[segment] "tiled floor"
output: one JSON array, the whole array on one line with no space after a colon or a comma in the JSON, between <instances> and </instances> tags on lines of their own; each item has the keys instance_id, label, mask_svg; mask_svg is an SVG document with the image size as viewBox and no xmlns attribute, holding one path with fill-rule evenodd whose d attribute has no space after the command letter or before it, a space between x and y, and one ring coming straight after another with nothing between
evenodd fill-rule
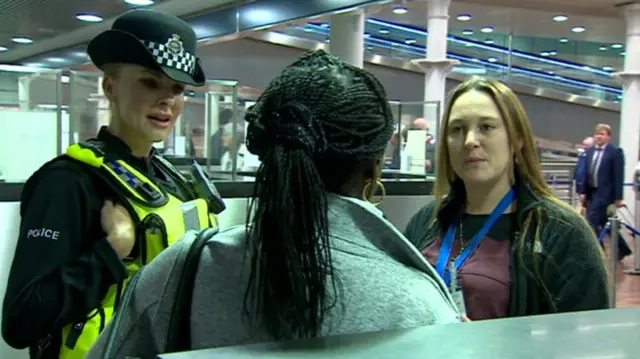
<instances>
[{"instance_id":1,"label":"tiled floor","mask_svg":"<svg viewBox=\"0 0 640 359\"><path fill-rule=\"evenodd\" d=\"M632 255L623 261L618 263L616 276L617 288L616 296L617 302L617 306L619 307L640 306L640 274L633 275L624 273L624 270L634 268L634 259Z\"/></svg>"}]
</instances>

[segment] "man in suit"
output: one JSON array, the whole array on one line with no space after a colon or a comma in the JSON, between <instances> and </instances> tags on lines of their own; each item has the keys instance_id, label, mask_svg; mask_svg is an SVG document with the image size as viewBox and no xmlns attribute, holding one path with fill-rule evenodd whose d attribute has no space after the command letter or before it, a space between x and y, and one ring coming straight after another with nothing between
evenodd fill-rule
<instances>
[{"instance_id":1,"label":"man in suit","mask_svg":"<svg viewBox=\"0 0 640 359\"><path fill-rule=\"evenodd\" d=\"M587 170L585 171L579 188L580 198L587 211L587 219L598 236L606 224L608 217L615 213L607 213L612 204L617 208L623 207L624 154L622 149L610 143L611 133L611 126L604 124L598 124L595 129L594 140L595 145L585 150L586 156ZM620 260L632 252L623 238L619 237L618 247Z\"/></svg>"}]
</instances>

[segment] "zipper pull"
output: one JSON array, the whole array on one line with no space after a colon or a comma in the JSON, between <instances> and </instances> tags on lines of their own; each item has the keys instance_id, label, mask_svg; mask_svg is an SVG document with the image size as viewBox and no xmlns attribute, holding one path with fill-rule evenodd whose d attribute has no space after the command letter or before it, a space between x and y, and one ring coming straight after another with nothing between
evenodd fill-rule
<instances>
[{"instance_id":1,"label":"zipper pull","mask_svg":"<svg viewBox=\"0 0 640 359\"><path fill-rule=\"evenodd\" d=\"M69 334L65 342L65 346L66 346L70 349L74 349L83 331L84 327L84 323L82 322L77 322L79 323L75 323L71 329Z\"/></svg>"}]
</instances>

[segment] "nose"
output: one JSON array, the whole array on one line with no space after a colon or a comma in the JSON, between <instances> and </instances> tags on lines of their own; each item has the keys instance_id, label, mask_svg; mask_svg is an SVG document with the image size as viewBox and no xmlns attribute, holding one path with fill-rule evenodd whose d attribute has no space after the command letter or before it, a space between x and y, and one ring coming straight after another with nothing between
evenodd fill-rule
<instances>
[{"instance_id":1,"label":"nose","mask_svg":"<svg viewBox=\"0 0 640 359\"><path fill-rule=\"evenodd\" d=\"M176 100L176 96L173 94L167 94L160 100L159 104L163 106L172 107L174 104Z\"/></svg>"},{"instance_id":2,"label":"nose","mask_svg":"<svg viewBox=\"0 0 640 359\"><path fill-rule=\"evenodd\" d=\"M475 132L476 131L471 130L466 133L464 146L470 148L474 148L479 146L479 143L478 138Z\"/></svg>"}]
</instances>

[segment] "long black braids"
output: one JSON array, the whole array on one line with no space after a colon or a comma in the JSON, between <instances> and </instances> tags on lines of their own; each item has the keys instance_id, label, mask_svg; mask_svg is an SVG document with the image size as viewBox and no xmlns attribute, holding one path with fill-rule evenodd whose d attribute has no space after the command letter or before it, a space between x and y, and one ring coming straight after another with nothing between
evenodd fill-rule
<instances>
[{"instance_id":1,"label":"long black braids","mask_svg":"<svg viewBox=\"0 0 640 359\"><path fill-rule=\"evenodd\" d=\"M251 261L251 273L244 301L245 316L252 320L253 324L263 326L274 340L313 337L318 335L327 312L336 304L336 282L330 252L326 191L338 193L363 160L380 158L393 132L393 118L384 90L376 78L367 72L344 63L339 59L322 51L311 51L297 60L272 81L253 107L247 113L247 146L250 152L258 155L261 161L247 218L248 255Z\"/></svg>"}]
</instances>

